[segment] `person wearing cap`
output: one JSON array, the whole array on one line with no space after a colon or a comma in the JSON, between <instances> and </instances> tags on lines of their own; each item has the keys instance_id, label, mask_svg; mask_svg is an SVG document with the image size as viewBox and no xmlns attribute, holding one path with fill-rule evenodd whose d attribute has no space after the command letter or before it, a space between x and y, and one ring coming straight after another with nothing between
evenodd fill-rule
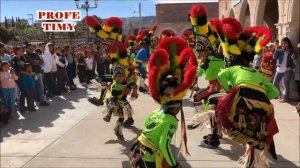
<instances>
[{"instance_id":1,"label":"person wearing cap","mask_svg":"<svg viewBox=\"0 0 300 168\"><path fill-rule=\"evenodd\" d=\"M189 47L186 41L179 37L166 37L160 41L156 50L152 54L149 61L149 82L150 94L154 100L160 104L160 108L154 111L147 116L144 122L144 126L143 133L138 138L131 148L130 153L130 163L132 168L139 168L143 167L160 168L166 167L181 168L181 166L175 158L170 146L173 136L177 130L179 121L176 116L181 110L181 126L183 141L182 147L183 151L183 154L188 154L186 139L187 140L185 129L185 124L182 101L183 97L195 78L197 67L197 61L192 48Z\"/></svg>"},{"instance_id":2,"label":"person wearing cap","mask_svg":"<svg viewBox=\"0 0 300 168\"><path fill-rule=\"evenodd\" d=\"M104 116L103 120L107 122L110 122L112 114L113 114L118 117L118 119L114 128L115 135L120 139L124 139L124 137L122 131L124 116L123 108L128 108L126 107L131 105L129 103L126 99L127 96L129 92L129 90L127 87L125 79L125 70L123 66L121 65L115 65L115 67L113 67L113 82L110 89L111 89L111 96L108 101L107 108L107 112L106 116Z\"/></svg>"}]
</instances>

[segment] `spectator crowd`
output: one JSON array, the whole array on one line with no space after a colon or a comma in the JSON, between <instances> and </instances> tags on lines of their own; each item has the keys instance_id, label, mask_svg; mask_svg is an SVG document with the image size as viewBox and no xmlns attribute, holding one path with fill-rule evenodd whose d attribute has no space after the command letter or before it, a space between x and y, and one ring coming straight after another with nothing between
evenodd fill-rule
<instances>
[{"instance_id":1,"label":"spectator crowd","mask_svg":"<svg viewBox=\"0 0 300 168\"><path fill-rule=\"evenodd\" d=\"M52 43L41 43L37 45L26 43L21 46L16 46L10 47L0 42L0 116L0 122L1 126L5 125L11 120L19 118L19 114L23 115L29 112L33 112L38 110L37 107L46 106L51 106L47 99L62 95L63 92L69 92L76 89L77 87L74 82L77 75L81 84L90 84L90 80L95 78L97 72L100 81L104 74L110 73L109 70L110 59L109 54L102 50L101 46L92 43L85 45L79 45L75 47L67 45L62 47L53 45Z\"/></svg>"}]
</instances>

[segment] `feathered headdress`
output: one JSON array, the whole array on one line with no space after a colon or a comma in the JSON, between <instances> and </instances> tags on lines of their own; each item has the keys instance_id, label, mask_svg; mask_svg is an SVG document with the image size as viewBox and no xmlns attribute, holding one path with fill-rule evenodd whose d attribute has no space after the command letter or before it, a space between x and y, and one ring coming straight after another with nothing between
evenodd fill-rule
<instances>
[{"instance_id":1,"label":"feathered headdress","mask_svg":"<svg viewBox=\"0 0 300 168\"><path fill-rule=\"evenodd\" d=\"M150 93L154 100L161 104L165 104L172 101L182 100L185 93L188 88L192 83L194 79L197 68L197 63L196 58L193 52L193 49L188 47L188 43L179 37L170 37L163 39L159 42L158 47L152 54L149 60L149 83Z\"/></svg>"},{"instance_id":2,"label":"feathered headdress","mask_svg":"<svg viewBox=\"0 0 300 168\"><path fill-rule=\"evenodd\" d=\"M109 49L111 60L111 64L114 68L117 65L122 65L125 69L125 77L127 77L130 73L130 67L131 69L127 55L127 50L125 46L122 42L121 42L118 41L111 44Z\"/></svg>"},{"instance_id":3,"label":"feathered headdress","mask_svg":"<svg viewBox=\"0 0 300 168\"><path fill-rule=\"evenodd\" d=\"M135 41L136 45L143 45L150 46L151 44L152 38L157 28L157 25L154 25L151 29L147 30L149 29L144 29L139 31Z\"/></svg>"},{"instance_id":4,"label":"feathered headdress","mask_svg":"<svg viewBox=\"0 0 300 168\"><path fill-rule=\"evenodd\" d=\"M233 18L225 18L221 20L221 25L218 26L220 27L214 26L220 38L223 50L224 56L228 58L231 56L235 56L240 60L245 60L249 62L253 60L255 54L259 52L262 48L264 46L271 40L272 36L272 32L268 27L260 26L250 27L244 30L243 29L240 23L237 19Z\"/></svg>"},{"instance_id":5,"label":"feathered headdress","mask_svg":"<svg viewBox=\"0 0 300 168\"><path fill-rule=\"evenodd\" d=\"M160 37L160 39L164 39L163 38L176 36L175 32L169 29L165 29L163 30L162 31Z\"/></svg>"},{"instance_id":6,"label":"feathered headdress","mask_svg":"<svg viewBox=\"0 0 300 168\"><path fill-rule=\"evenodd\" d=\"M193 31L195 35L196 41L196 49L201 50L209 50L211 51L215 50L218 45L219 45L218 36L214 28L214 25L218 25L221 22L217 19L211 19L208 23L207 18L207 11L204 5L195 5L191 8L190 13L190 20L193 27Z\"/></svg>"},{"instance_id":7,"label":"feathered headdress","mask_svg":"<svg viewBox=\"0 0 300 168\"><path fill-rule=\"evenodd\" d=\"M127 48L127 49L131 50L130 49L134 48L135 44L136 36L132 35L129 35L127 38L126 42L125 43L125 44Z\"/></svg>"},{"instance_id":8,"label":"feathered headdress","mask_svg":"<svg viewBox=\"0 0 300 168\"><path fill-rule=\"evenodd\" d=\"M181 36L181 37L187 41L190 47L194 47L195 43L195 37L193 31L190 29L186 29Z\"/></svg>"},{"instance_id":9,"label":"feathered headdress","mask_svg":"<svg viewBox=\"0 0 300 168\"><path fill-rule=\"evenodd\" d=\"M110 39L112 40L121 41L122 37L122 21L120 18L116 17L111 17L107 19L102 27L99 20L94 16L87 16L85 19L85 23L89 28L91 32L95 32L98 37L102 39Z\"/></svg>"}]
</instances>

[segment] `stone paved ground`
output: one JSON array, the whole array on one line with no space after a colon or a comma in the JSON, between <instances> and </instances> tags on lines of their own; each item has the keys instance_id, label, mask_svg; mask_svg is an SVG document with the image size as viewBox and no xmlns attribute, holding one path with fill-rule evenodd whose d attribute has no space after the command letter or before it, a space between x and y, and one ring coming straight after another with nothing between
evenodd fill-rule
<instances>
[{"instance_id":1,"label":"stone paved ground","mask_svg":"<svg viewBox=\"0 0 300 168\"><path fill-rule=\"evenodd\" d=\"M129 168L128 156L128 152L132 143L142 130L143 120L147 114L159 106L152 101L149 95L141 94L139 99L131 102L134 110L135 125L129 129L124 130L125 141L118 141L113 132L113 122L108 124L102 120L104 107L96 107L87 102L87 97L98 96L99 93L92 87L88 89L81 87L79 89L70 93L66 93L62 96L53 98L49 107L42 107L36 112L27 114L19 120L13 121L1 129L1 167L34 167L38 168L45 167L66 167L79 168L83 167L112 168ZM224 137L219 148L212 150L199 147L201 137L208 133L209 129L202 130L188 130L188 145L191 155L185 158L178 154L180 141L179 130L173 139L174 149L174 153L184 167L201 168L229 168L241 167L236 162L241 154L243 154L244 148L236 144L228 138ZM276 113L276 117L280 131L275 137L275 141L278 155L278 161L274 162L270 167L283 168L294 168L299 167L299 117L292 105L286 104L281 104L276 101L273 101ZM194 112L193 106L187 97L184 101L186 117L192 116Z\"/></svg>"}]
</instances>

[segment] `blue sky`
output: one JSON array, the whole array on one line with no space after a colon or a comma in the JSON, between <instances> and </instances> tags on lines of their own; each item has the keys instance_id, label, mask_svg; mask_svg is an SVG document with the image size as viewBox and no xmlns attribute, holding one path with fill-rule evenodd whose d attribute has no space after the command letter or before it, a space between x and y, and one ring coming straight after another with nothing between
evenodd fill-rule
<instances>
[{"instance_id":1,"label":"blue sky","mask_svg":"<svg viewBox=\"0 0 300 168\"><path fill-rule=\"evenodd\" d=\"M30 17L26 14L34 14L34 20L36 20L36 11L39 10L77 10L74 0L1 0L1 21L3 21L5 16L8 18L19 16L21 18L27 19ZM89 15L96 15L102 18L106 18L112 16L124 17L133 16L138 16L138 12L134 14L134 11L138 11L138 6L139 0L99 0L98 7L95 9L89 9ZM141 0L142 9L141 16L155 16L155 4L153 0ZM81 17L85 17L85 11L81 9ZM94 0L89 0L91 6L94 6ZM84 0L80 0L80 4L84 4Z\"/></svg>"},{"instance_id":2,"label":"blue sky","mask_svg":"<svg viewBox=\"0 0 300 168\"><path fill-rule=\"evenodd\" d=\"M142 6L142 13L141 11L142 16L155 16L155 4L158 3L191 2L195 2L195 1L199 2L204 1L202 0L99 0L98 8L89 10L89 15L96 15L102 18L107 18L111 16L123 17L138 16L138 13L134 13L134 11L138 11L138 3L141 2ZM5 21L4 20L5 15L7 18L18 17L22 18L27 19L30 17L26 14L33 14L34 22L36 19L36 11L39 10L76 10L76 8L74 0L0 0L1 10L0 8L1 14L1 21ZM89 0L90 4L94 6L94 0ZM85 11L82 10L82 17L86 16L85 15ZM85 0L80 0L80 4L83 4ZM203 0L205 1L215 1L217 0Z\"/></svg>"}]
</instances>

